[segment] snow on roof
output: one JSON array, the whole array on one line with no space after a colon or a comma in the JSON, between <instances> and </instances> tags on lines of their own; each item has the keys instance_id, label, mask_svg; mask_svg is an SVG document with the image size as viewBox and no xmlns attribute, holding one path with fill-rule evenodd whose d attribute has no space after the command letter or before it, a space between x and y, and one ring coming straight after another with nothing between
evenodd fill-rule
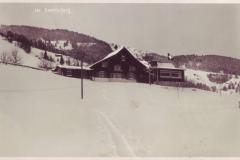
<instances>
[{"instance_id":1,"label":"snow on roof","mask_svg":"<svg viewBox=\"0 0 240 160\"><path fill-rule=\"evenodd\" d=\"M89 66L91 67L100 62L104 61L104 60L109 58L113 56L114 55L115 55L120 52L123 48L124 47L121 47L116 50L108 54L107 56L100 60L96 62Z\"/></svg>"},{"instance_id":2,"label":"snow on roof","mask_svg":"<svg viewBox=\"0 0 240 160\"><path fill-rule=\"evenodd\" d=\"M181 68L177 68L172 63L159 63L157 64L157 67L155 67L155 68L165 68L165 69L180 69L183 70ZM154 68L154 67L153 68Z\"/></svg>"},{"instance_id":3,"label":"snow on roof","mask_svg":"<svg viewBox=\"0 0 240 160\"><path fill-rule=\"evenodd\" d=\"M81 69L81 67L79 66L75 66L61 65L57 65L57 67L69 69ZM91 70L89 67L85 66L83 66L83 69L86 70Z\"/></svg>"},{"instance_id":4,"label":"snow on roof","mask_svg":"<svg viewBox=\"0 0 240 160\"><path fill-rule=\"evenodd\" d=\"M175 69L175 66L171 63L158 63L157 66L159 68L166 68Z\"/></svg>"},{"instance_id":5,"label":"snow on roof","mask_svg":"<svg viewBox=\"0 0 240 160\"><path fill-rule=\"evenodd\" d=\"M132 54L129 50L122 46L120 47L116 50L108 54L107 56L100 60L89 66L91 67L98 63L103 61L113 56L118 54L118 52L119 54L121 50L125 48L133 57L146 67L148 68L149 67L148 62L144 61L141 61L134 56L134 54Z\"/></svg>"},{"instance_id":6,"label":"snow on roof","mask_svg":"<svg viewBox=\"0 0 240 160\"><path fill-rule=\"evenodd\" d=\"M143 60L138 60L147 68L151 67L150 66L150 65L147 61Z\"/></svg>"}]
</instances>

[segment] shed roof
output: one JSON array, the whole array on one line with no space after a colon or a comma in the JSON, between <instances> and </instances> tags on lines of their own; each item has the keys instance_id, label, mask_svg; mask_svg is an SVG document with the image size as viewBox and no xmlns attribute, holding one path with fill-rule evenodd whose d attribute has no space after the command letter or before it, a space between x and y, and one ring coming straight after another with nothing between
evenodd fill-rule
<instances>
[{"instance_id":1,"label":"shed roof","mask_svg":"<svg viewBox=\"0 0 240 160\"><path fill-rule=\"evenodd\" d=\"M177 68L171 63L157 63L157 66L155 67L151 67L154 68L158 68L169 69L173 69L184 70L181 68Z\"/></svg>"},{"instance_id":2,"label":"shed roof","mask_svg":"<svg viewBox=\"0 0 240 160\"><path fill-rule=\"evenodd\" d=\"M62 65L58 65L56 66L60 68L71 69L77 69L81 70L81 67L79 66L74 66ZM83 69L86 70L93 70L87 66L83 66Z\"/></svg>"},{"instance_id":3,"label":"shed roof","mask_svg":"<svg viewBox=\"0 0 240 160\"><path fill-rule=\"evenodd\" d=\"M159 68L164 68L175 69L175 66L171 63L158 63L157 66Z\"/></svg>"}]
</instances>

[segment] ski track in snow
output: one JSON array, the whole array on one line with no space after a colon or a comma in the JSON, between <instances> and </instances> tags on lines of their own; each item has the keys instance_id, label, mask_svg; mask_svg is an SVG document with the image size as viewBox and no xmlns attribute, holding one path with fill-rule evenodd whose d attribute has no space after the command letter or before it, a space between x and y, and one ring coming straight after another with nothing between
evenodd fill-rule
<instances>
[{"instance_id":1,"label":"ski track in snow","mask_svg":"<svg viewBox=\"0 0 240 160\"><path fill-rule=\"evenodd\" d=\"M125 137L122 132L118 129L116 125L109 119L107 115L102 112L98 111L95 111L95 112L99 117L100 115L101 120L106 126L109 133L110 131L111 138L114 144L115 145L111 148L114 148L114 153L118 155L116 156L129 157L136 157L136 155Z\"/></svg>"},{"instance_id":2,"label":"ski track in snow","mask_svg":"<svg viewBox=\"0 0 240 160\"><path fill-rule=\"evenodd\" d=\"M103 154L105 155L117 157L118 155L116 149L117 151L115 143L108 128L109 128L105 122L103 120L102 116L98 115L100 114L95 111L93 111L96 115L98 123L99 124L98 127L102 133L103 135L104 144L105 144L109 151L106 153Z\"/></svg>"}]
</instances>

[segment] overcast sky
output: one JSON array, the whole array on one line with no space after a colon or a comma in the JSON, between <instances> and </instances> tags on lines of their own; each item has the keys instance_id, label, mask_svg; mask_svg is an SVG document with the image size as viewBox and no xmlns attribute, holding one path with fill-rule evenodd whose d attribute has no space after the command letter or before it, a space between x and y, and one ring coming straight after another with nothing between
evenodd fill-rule
<instances>
[{"instance_id":1,"label":"overcast sky","mask_svg":"<svg viewBox=\"0 0 240 160\"><path fill-rule=\"evenodd\" d=\"M112 42L144 50L165 54L169 52L174 55L183 54L217 54L240 58L240 4L149 4L38 4L0 4L0 24L8 24L29 25L48 28L56 28L67 29L90 35L108 42Z\"/></svg>"}]
</instances>

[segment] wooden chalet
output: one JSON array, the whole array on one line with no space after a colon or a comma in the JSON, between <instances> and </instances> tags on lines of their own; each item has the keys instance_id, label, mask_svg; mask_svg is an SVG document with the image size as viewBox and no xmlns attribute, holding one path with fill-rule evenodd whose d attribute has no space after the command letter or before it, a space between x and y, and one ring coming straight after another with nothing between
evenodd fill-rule
<instances>
[{"instance_id":1,"label":"wooden chalet","mask_svg":"<svg viewBox=\"0 0 240 160\"><path fill-rule=\"evenodd\" d=\"M120 47L120 48L111 53L101 60L91 65L90 68L94 71L92 72L93 80L108 81L128 81L145 82L147 81L148 73L148 66L142 62L137 59L131 52L124 47Z\"/></svg>"},{"instance_id":2,"label":"wooden chalet","mask_svg":"<svg viewBox=\"0 0 240 160\"><path fill-rule=\"evenodd\" d=\"M158 81L168 81L183 82L184 80L184 69L173 67L175 66L171 63L162 63L155 61L151 61L150 64L150 69L153 76L152 78L151 78L153 82Z\"/></svg>"},{"instance_id":3,"label":"wooden chalet","mask_svg":"<svg viewBox=\"0 0 240 160\"><path fill-rule=\"evenodd\" d=\"M152 83L160 81L171 81L180 82L184 81L184 70L179 68L175 68L172 63L162 63L155 61L148 62L144 61L141 61L134 56L131 52L124 47L122 47L109 54L105 57L97 62L93 64L88 67L84 66L82 70L83 78L88 79L100 81L114 81L129 82L127 81L137 82ZM77 66L57 65L57 67L53 70L57 73L61 75L74 77L81 78L81 67Z\"/></svg>"}]
</instances>

